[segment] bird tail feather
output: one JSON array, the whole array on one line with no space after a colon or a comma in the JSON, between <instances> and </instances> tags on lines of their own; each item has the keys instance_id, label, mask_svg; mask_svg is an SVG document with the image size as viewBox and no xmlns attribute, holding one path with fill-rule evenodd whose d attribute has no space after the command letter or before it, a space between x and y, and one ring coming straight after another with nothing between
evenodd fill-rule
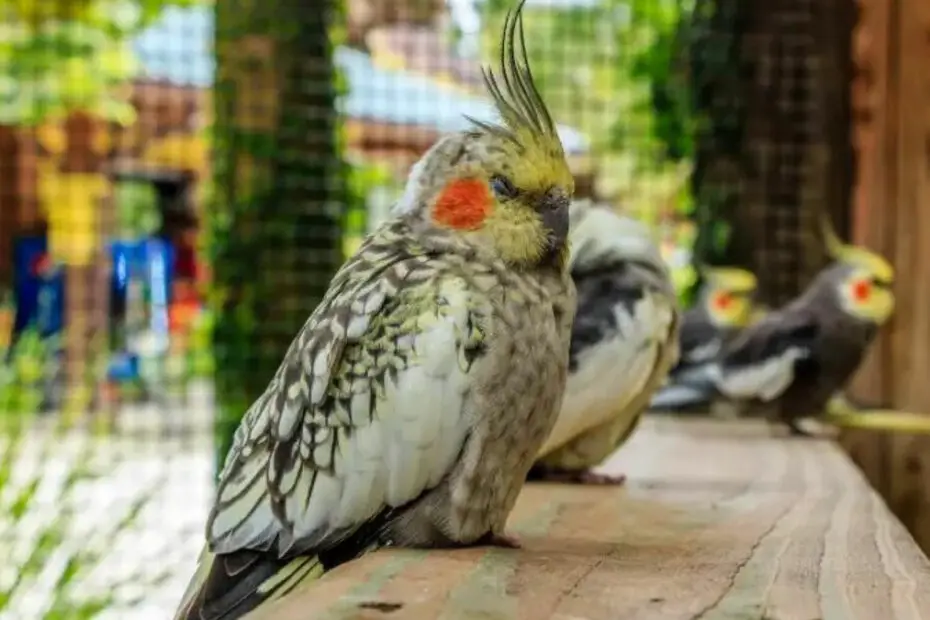
<instances>
[{"instance_id":1,"label":"bird tail feather","mask_svg":"<svg viewBox=\"0 0 930 620\"><path fill-rule=\"evenodd\" d=\"M277 600L301 586L316 580L326 571L318 556L302 556L285 560L276 559L272 554L250 551L241 551L221 556L216 556L204 550L201 555L196 572L183 596L174 620L237 620L260 606Z\"/></svg>"},{"instance_id":2,"label":"bird tail feather","mask_svg":"<svg viewBox=\"0 0 930 620\"><path fill-rule=\"evenodd\" d=\"M716 386L714 368L710 363L701 366L688 369L672 378L661 388L656 392L651 401L649 407L650 411L672 411L690 408L707 406L720 395Z\"/></svg>"}]
</instances>

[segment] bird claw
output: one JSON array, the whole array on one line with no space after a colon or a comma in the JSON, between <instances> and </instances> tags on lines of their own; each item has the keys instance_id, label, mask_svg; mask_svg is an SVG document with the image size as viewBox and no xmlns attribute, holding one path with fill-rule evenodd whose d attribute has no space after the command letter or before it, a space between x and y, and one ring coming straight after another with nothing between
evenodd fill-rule
<instances>
[{"instance_id":1,"label":"bird claw","mask_svg":"<svg viewBox=\"0 0 930 620\"><path fill-rule=\"evenodd\" d=\"M512 549L520 549L523 547L518 540L514 537L501 534L492 533L487 534L479 540L479 544L484 545Z\"/></svg>"},{"instance_id":2,"label":"bird claw","mask_svg":"<svg viewBox=\"0 0 930 620\"><path fill-rule=\"evenodd\" d=\"M537 480L562 483L575 484L604 486L615 485L621 485L625 483L627 477L623 474L608 474L596 473L590 470L576 471L562 471L548 470L539 473Z\"/></svg>"},{"instance_id":3,"label":"bird claw","mask_svg":"<svg viewBox=\"0 0 930 620\"><path fill-rule=\"evenodd\" d=\"M626 479L626 474L601 474L590 471L584 471L576 477L576 482L580 484L597 485L621 485L625 483Z\"/></svg>"},{"instance_id":4,"label":"bird claw","mask_svg":"<svg viewBox=\"0 0 930 620\"><path fill-rule=\"evenodd\" d=\"M821 423L811 418L808 418L803 420L810 428L806 428L802 425L802 419L792 420L786 423L789 429L790 436L795 437L813 439L829 439L836 438L836 429L826 424Z\"/></svg>"}]
</instances>

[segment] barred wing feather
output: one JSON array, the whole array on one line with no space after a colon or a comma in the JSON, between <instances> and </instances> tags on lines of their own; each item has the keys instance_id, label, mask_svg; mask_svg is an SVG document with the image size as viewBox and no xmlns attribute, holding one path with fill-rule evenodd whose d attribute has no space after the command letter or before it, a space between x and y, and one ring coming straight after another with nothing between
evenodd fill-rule
<instances>
[{"instance_id":1,"label":"barred wing feather","mask_svg":"<svg viewBox=\"0 0 930 620\"><path fill-rule=\"evenodd\" d=\"M483 339L479 316L481 312L461 279L430 277L422 261L397 262L378 278L328 297L309 320L265 395L250 409L239 431L221 477L216 504L207 527L212 552L227 553L242 549L273 550L281 556L333 546L386 508L404 505L439 483L455 462L467 436L466 401L469 385L469 370Z\"/></svg>"}]
</instances>

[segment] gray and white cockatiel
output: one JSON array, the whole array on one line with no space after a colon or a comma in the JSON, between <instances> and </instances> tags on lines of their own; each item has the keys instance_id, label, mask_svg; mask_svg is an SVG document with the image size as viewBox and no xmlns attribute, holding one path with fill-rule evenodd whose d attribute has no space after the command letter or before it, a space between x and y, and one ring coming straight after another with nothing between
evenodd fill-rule
<instances>
[{"instance_id":1,"label":"gray and white cockatiel","mask_svg":"<svg viewBox=\"0 0 930 620\"><path fill-rule=\"evenodd\" d=\"M683 314L680 332L680 355L678 363L670 370L666 382L655 394L650 405L650 409L664 411L706 405L703 397L711 397L710 393L698 393L690 384L694 376L702 376L708 365L712 364L728 343L754 319L754 298L757 288L757 279L752 272L734 267L706 267L702 269L704 281L699 291L697 302Z\"/></svg>"},{"instance_id":2,"label":"gray and white cockatiel","mask_svg":"<svg viewBox=\"0 0 930 620\"><path fill-rule=\"evenodd\" d=\"M668 269L647 227L641 223L600 206L577 203L572 208L571 271L578 293L578 306L572 334L568 384L558 420L529 476L530 480L551 480L592 483L621 483L624 477L596 474L591 471L624 443L633 432L653 392L663 381L668 370L677 361L679 312L675 293Z\"/></svg>"},{"instance_id":3,"label":"gray and white cockatiel","mask_svg":"<svg viewBox=\"0 0 930 620\"><path fill-rule=\"evenodd\" d=\"M515 545L502 531L535 456L556 421L566 380L575 292L568 270L569 202L575 188L556 128L535 87L526 59L520 6L505 22L500 69L485 74L487 86L504 122L499 126L473 120L473 128L441 139L412 170L405 194L391 218L371 234L335 276L326 295L299 333L264 394L246 411L220 476L216 500L206 527L207 545L175 618L187 620L232 620L367 551L385 546L448 547L481 544Z\"/></svg>"},{"instance_id":4,"label":"gray and white cockatiel","mask_svg":"<svg viewBox=\"0 0 930 620\"><path fill-rule=\"evenodd\" d=\"M824 414L828 402L846 383L857 369L879 329L891 316L894 306L892 287L894 275L892 267L884 258L863 248L841 244L830 232L827 237L828 248L836 260L819 274L801 296L786 306L770 313L741 332L725 349L715 362L707 367L703 375L690 378L696 392L713 392L715 396L743 405L754 405L787 424L793 434L807 435L798 424L801 419Z\"/></svg>"}]
</instances>

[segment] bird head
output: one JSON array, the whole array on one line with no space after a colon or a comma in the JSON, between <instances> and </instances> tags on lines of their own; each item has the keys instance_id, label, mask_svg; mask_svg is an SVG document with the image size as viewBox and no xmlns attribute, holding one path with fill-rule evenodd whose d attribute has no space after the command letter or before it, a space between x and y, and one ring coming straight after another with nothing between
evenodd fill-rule
<instances>
[{"instance_id":1,"label":"bird head","mask_svg":"<svg viewBox=\"0 0 930 620\"><path fill-rule=\"evenodd\" d=\"M707 313L713 323L721 327L744 327L749 324L753 316L754 298L757 287L757 278L749 271L733 267L704 267L702 270L705 281L702 297L702 302Z\"/></svg>"},{"instance_id":2,"label":"bird head","mask_svg":"<svg viewBox=\"0 0 930 620\"><path fill-rule=\"evenodd\" d=\"M845 244L840 241L825 215L821 219L821 225L828 253L835 262L829 273L835 274L832 278L842 309L855 318L880 325L887 321L893 312L895 303L893 291L894 277L894 269L885 258L862 247Z\"/></svg>"},{"instance_id":3,"label":"bird head","mask_svg":"<svg viewBox=\"0 0 930 620\"><path fill-rule=\"evenodd\" d=\"M506 14L498 69L483 68L485 85L502 120L499 125L468 118L473 126L470 130L449 135L436 143L412 169L404 195L394 212L417 214L429 225L454 231L489 249L504 261L517 267L531 267L548 262L566 267L568 254L569 206L574 190L574 183L555 124L535 85L527 58L522 21L523 0L514 12Z\"/></svg>"}]
</instances>

